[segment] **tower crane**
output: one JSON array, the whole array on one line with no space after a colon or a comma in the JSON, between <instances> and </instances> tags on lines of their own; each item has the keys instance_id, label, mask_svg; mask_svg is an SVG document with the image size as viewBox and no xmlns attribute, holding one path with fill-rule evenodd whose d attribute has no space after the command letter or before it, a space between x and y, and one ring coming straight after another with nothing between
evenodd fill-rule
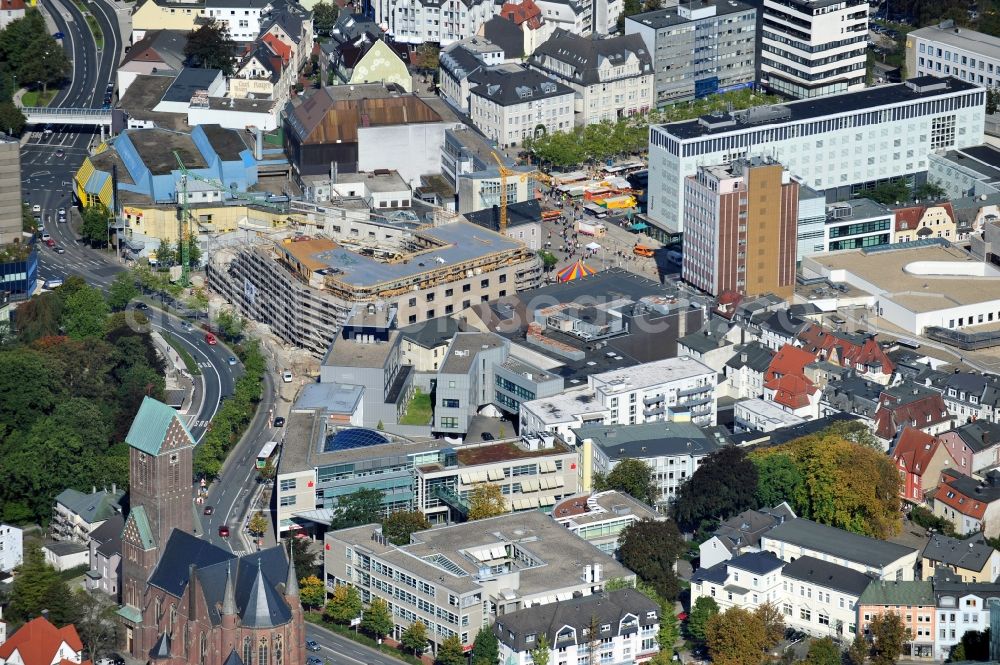
<instances>
[{"instance_id":1,"label":"tower crane","mask_svg":"<svg viewBox=\"0 0 1000 665\"><path fill-rule=\"evenodd\" d=\"M499 210L500 214L499 225L499 233L503 235L506 234L508 219L507 189L506 188L508 178L513 177L520 177L523 179L532 178L551 185L553 181L551 177L537 169L529 172L524 172L516 171L507 167L495 152L491 152L492 157L497 163L500 176L500 195Z\"/></svg>"}]
</instances>

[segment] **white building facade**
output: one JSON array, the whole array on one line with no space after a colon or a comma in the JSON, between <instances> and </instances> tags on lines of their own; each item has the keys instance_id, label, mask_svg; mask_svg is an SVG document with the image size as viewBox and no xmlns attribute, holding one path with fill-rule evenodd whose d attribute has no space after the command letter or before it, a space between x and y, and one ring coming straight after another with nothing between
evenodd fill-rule
<instances>
[{"instance_id":1,"label":"white building facade","mask_svg":"<svg viewBox=\"0 0 1000 665\"><path fill-rule=\"evenodd\" d=\"M862 192L865 187L881 180L902 177L913 180L927 172L929 152L979 145L984 139L985 89L953 78L943 80L926 77L899 84L846 93L830 100L807 100L650 127L648 217L671 231L683 231L683 180L696 174L698 166L725 163L741 157L767 155L783 164L806 185L818 191L834 191L840 200Z\"/></svg>"},{"instance_id":2,"label":"white building facade","mask_svg":"<svg viewBox=\"0 0 1000 665\"><path fill-rule=\"evenodd\" d=\"M500 5L487 0L425 0L376 0L373 4L376 22L385 29L397 42L417 45L432 41L444 46L477 34L482 24L497 14Z\"/></svg>"},{"instance_id":3,"label":"white building facade","mask_svg":"<svg viewBox=\"0 0 1000 665\"><path fill-rule=\"evenodd\" d=\"M942 77L953 76L962 80L991 88L1000 86L1000 38L957 26L949 20L934 26L930 26L909 32L906 37L906 57L907 71L916 76L928 75Z\"/></svg>"},{"instance_id":4,"label":"white building facade","mask_svg":"<svg viewBox=\"0 0 1000 665\"><path fill-rule=\"evenodd\" d=\"M569 87L548 79L539 73L514 67L518 71L497 69L483 73L482 82L469 89L469 114L474 125L489 139L495 140L501 147L513 147L518 145L527 137L542 133L551 133L570 130L574 125L574 91Z\"/></svg>"},{"instance_id":5,"label":"white building facade","mask_svg":"<svg viewBox=\"0 0 1000 665\"><path fill-rule=\"evenodd\" d=\"M0 572L9 572L22 563L23 557L23 533L20 528L6 524L0 524Z\"/></svg>"}]
</instances>

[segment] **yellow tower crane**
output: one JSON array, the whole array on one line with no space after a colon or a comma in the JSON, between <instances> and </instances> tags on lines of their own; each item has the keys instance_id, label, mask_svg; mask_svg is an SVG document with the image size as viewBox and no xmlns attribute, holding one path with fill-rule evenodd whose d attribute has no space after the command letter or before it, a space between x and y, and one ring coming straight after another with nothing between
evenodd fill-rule
<instances>
[{"instance_id":1,"label":"yellow tower crane","mask_svg":"<svg viewBox=\"0 0 1000 665\"><path fill-rule=\"evenodd\" d=\"M507 167L496 153L492 151L491 155L497 164L500 176L500 195L499 210L500 214L499 225L499 231L502 235L506 233L508 219L507 212L507 179L511 177L520 177L524 181L528 178L532 178L550 185L554 181L548 175L537 170L526 172L516 171Z\"/></svg>"}]
</instances>

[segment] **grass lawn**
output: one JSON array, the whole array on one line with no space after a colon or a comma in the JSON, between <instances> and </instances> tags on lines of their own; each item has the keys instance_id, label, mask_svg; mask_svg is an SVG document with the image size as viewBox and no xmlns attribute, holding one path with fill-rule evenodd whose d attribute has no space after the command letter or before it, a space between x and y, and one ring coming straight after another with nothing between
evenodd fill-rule
<instances>
[{"instance_id":1,"label":"grass lawn","mask_svg":"<svg viewBox=\"0 0 1000 665\"><path fill-rule=\"evenodd\" d=\"M47 106L52 100L59 90L54 88L48 90L44 93L40 90L29 90L22 96L22 105L28 107L40 107Z\"/></svg>"},{"instance_id":2,"label":"grass lawn","mask_svg":"<svg viewBox=\"0 0 1000 665\"><path fill-rule=\"evenodd\" d=\"M178 354L184 363L189 373L193 375L200 375L202 371L189 351L174 337L168 333L163 333L163 337L167 342Z\"/></svg>"},{"instance_id":3,"label":"grass lawn","mask_svg":"<svg viewBox=\"0 0 1000 665\"><path fill-rule=\"evenodd\" d=\"M418 387L414 393L408 405L405 413L399 422L402 425L416 425L420 426L429 424L433 413L431 400L431 396L422 392Z\"/></svg>"}]
</instances>

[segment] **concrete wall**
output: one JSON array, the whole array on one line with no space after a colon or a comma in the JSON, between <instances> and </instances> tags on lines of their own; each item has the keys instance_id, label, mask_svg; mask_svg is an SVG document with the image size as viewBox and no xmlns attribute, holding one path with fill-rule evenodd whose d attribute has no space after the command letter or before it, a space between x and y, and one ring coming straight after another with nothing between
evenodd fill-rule
<instances>
[{"instance_id":1,"label":"concrete wall","mask_svg":"<svg viewBox=\"0 0 1000 665\"><path fill-rule=\"evenodd\" d=\"M447 128L459 127L457 123L440 122L408 125L398 125L379 127L358 128L358 172L386 169L396 170L411 187L419 186L421 175L440 172L441 154L444 143L444 133Z\"/></svg>"}]
</instances>

